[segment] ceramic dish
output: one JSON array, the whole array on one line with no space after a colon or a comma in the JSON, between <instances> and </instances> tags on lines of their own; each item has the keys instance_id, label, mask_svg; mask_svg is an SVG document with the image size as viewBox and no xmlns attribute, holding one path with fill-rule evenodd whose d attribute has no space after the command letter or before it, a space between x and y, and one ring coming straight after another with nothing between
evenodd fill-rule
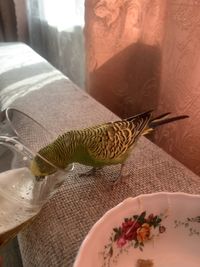
<instances>
[{"instance_id":1,"label":"ceramic dish","mask_svg":"<svg viewBox=\"0 0 200 267\"><path fill-rule=\"evenodd\" d=\"M135 198L129 198L107 212L91 229L82 244L79 251L75 262L74 267L190 267L200 267L200 195L191 195L183 193L171 193L163 192L145 195L141 195Z\"/></svg>"}]
</instances>

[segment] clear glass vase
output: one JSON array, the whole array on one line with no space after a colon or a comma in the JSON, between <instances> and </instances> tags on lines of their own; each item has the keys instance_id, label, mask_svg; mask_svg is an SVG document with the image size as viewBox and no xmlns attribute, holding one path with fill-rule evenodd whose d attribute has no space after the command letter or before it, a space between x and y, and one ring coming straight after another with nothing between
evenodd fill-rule
<instances>
[{"instance_id":1,"label":"clear glass vase","mask_svg":"<svg viewBox=\"0 0 200 267\"><path fill-rule=\"evenodd\" d=\"M65 180L67 176L67 173L73 168L72 164L67 170L60 169L45 159L41 158L45 163L55 168L56 172L39 180L32 174L30 168L32 160L36 155L40 157L38 153L39 149L50 143L53 139L53 135L40 124L25 114L15 109L9 108L0 114L0 246L16 236L19 231L31 222L40 211L45 202L52 196Z\"/></svg>"}]
</instances>

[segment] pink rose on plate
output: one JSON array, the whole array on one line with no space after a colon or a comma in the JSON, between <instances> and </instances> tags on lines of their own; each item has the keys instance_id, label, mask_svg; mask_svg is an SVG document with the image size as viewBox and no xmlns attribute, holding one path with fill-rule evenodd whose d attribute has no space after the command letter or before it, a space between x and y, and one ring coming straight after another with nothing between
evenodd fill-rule
<instances>
[{"instance_id":1,"label":"pink rose on plate","mask_svg":"<svg viewBox=\"0 0 200 267\"><path fill-rule=\"evenodd\" d=\"M120 248L124 246L127 242L123 236L121 237L117 240L117 246Z\"/></svg>"}]
</instances>

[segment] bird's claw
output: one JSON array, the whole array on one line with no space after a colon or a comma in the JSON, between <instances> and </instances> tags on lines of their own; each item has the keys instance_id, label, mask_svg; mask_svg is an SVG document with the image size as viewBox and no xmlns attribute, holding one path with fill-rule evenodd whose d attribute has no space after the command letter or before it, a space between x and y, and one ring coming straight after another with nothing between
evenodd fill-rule
<instances>
[{"instance_id":1,"label":"bird's claw","mask_svg":"<svg viewBox=\"0 0 200 267\"><path fill-rule=\"evenodd\" d=\"M110 183L113 190L114 188L115 187L120 184L125 183L126 183L126 182L130 177L129 173L128 175L120 175L116 180L112 180Z\"/></svg>"}]
</instances>

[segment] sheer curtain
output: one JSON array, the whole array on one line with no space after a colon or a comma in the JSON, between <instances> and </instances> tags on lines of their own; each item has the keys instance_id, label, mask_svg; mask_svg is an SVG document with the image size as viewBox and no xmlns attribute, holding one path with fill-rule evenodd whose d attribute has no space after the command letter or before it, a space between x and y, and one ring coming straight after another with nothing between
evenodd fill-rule
<instances>
[{"instance_id":1,"label":"sheer curtain","mask_svg":"<svg viewBox=\"0 0 200 267\"><path fill-rule=\"evenodd\" d=\"M33 48L74 82L82 88L84 88L84 79L85 75L84 71L85 67L84 42L83 34L84 20L84 0L50 0L27 0L29 28L30 44Z\"/></svg>"}]
</instances>

